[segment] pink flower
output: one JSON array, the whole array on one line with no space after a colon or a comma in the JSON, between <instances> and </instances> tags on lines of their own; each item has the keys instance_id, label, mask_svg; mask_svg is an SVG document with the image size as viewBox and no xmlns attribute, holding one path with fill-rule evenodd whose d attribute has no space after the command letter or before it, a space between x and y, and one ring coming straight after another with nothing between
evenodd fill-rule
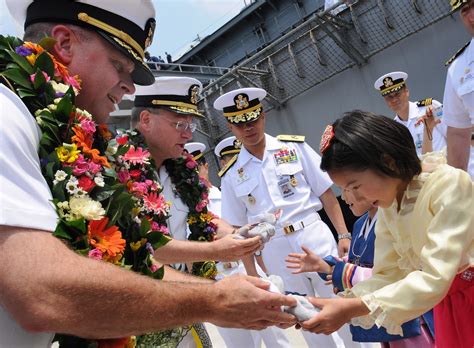
<instances>
[{"instance_id":1,"label":"pink flower","mask_svg":"<svg viewBox=\"0 0 474 348\"><path fill-rule=\"evenodd\" d=\"M197 204L195 208L195 210L199 213L206 207L208 202L206 201L208 200L203 200Z\"/></svg>"},{"instance_id":2,"label":"pink flower","mask_svg":"<svg viewBox=\"0 0 474 348\"><path fill-rule=\"evenodd\" d=\"M81 89L80 84L76 76L63 76L63 79L65 83L69 85L78 90L80 90Z\"/></svg>"},{"instance_id":3,"label":"pink flower","mask_svg":"<svg viewBox=\"0 0 474 348\"><path fill-rule=\"evenodd\" d=\"M195 162L191 157L186 163L186 167L190 169L192 169L196 168L197 164L196 160Z\"/></svg>"},{"instance_id":4,"label":"pink flower","mask_svg":"<svg viewBox=\"0 0 474 348\"><path fill-rule=\"evenodd\" d=\"M201 199L206 200L208 199L208 192L203 192L201 195Z\"/></svg>"},{"instance_id":5,"label":"pink flower","mask_svg":"<svg viewBox=\"0 0 474 348\"><path fill-rule=\"evenodd\" d=\"M73 169L73 173L75 176L79 176L84 174L85 173L89 170L89 165L82 154L81 153L73 164L72 163Z\"/></svg>"},{"instance_id":6,"label":"pink flower","mask_svg":"<svg viewBox=\"0 0 474 348\"><path fill-rule=\"evenodd\" d=\"M150 268L150 269L153 273L157 271L159 268L160 267L155 264L152 264Z\"/></svg>"},{"instance_id":7,"label":"pink flower","mask_svg":"<svg viewBox=\"0 0 474 348\"><path fill-rule=\"evenodd\" d=\"M130 175L128 171L129 170L124 169L122 170L120 170L117 174L119 181L123 184L130 180Z\"/></svg>"},{"instance_id":8,"label":"pink flower","mask_svg":"<svg viewBox=\"0 0 474 348\"><path fill-rule=\"evenodd\" d=\"M43 74L46 80L46 82L50 81L50 77L49 76L46 72L42 71ZM35 73L31 75L30 74L30 78L31 82L34 82L36 75L36 73Z\"/></svg>"},{"instance_id":9,"label":"pink flower","mask_svg":"<svg viewBox=\"0 0 474 348\"><path fill-rule=\"evenodd\" d=\"M151 230L154 231L158 231L160 225L155 221L152 221L151 226Z\"/></svg>"},{"instance_id":10,"label":"pink flower","mask_svg":"<svg viewBox=\"0 0 474 348\"><path fill-rule=\"evenodd\" d=\"M127 152L123 157L124 160L128 161L133 164L144 164L148 163L148 160L150 156L150 154L147 150L143 150L140 146L136 149L132 144Z\"/></svg>"},{"instance_id":11,"label":"pink flower","mask_svg":"<svg viewBox=\"0 0 474 348\"><path fill-rule=\"evenodd\" d=\"M134 182L131 184L130 191L133 193L137 193L141 196L145 196L148 191L148 187L145 183L141 182Z\"/></svg>"},{"instance_id":12,"label":"pink flower","mask_svg":"<svg viewBox=\"0 0 474 348\"><path fill-rule=\"evenodd\" d=\"M95 249L90 250L88 254L88 257L92 259L98 260L102 260L103 256L102 252L98 249L95 248Z\"/></svg>"},{"instance_id":13,"label":"pink flower","mask_svg":"<svg viewBox=\"0 0 474 348\"><path fill-rule=\"evenodd\" d=\"M96 130L96 126L94 121L86 119L84 119L80 121L81 127L86 133L90 134L94 134Z\"/></svg>"},{"instance_id":14,"label":"pink flower","mask_svg":"<svg viewBox=\"0 0 474 348\"><path fill-rule=\"evenodd\" d=\"M158 194L154 192L151 193L146 195L143 198L145 208L149 211L152 211L156 213L160 213L164 211L165 208L166 210L166 202L163 196Z\"/></svg>"},{"instance_id":15,"label":"pink flower","mask_svg":"<svg viewBox=\"0 0 474 348\"><path fill-rule=\"evenodd\" d=\"M170 234L169 233L169 231L167 227L163 225L160 225L157 230L157 231L162 233L166 235Z\"/></svg>"}]
</instances>

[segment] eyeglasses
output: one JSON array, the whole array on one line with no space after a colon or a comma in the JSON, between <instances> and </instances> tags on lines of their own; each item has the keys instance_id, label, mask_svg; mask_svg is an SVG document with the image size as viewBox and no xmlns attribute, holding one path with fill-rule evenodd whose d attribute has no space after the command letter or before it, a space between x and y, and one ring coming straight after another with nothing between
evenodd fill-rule
<instances>
[{"instance_id":1,"label":"eyeglasses","mask_svg":"<svg viewBox=\"0 0 474 348\"><path fill-rule=\"evenodd\" d=\"M183 121L179 121L177 122L169 121L173 124L175 124L176 131L177 130L181 132L185 132L189 129L193 134L196 130L198 125L195 123Z\"/></svg>"},{"instance_id":2,"label":"eyeglasses","mask_svg":"<svg viewBox=\"0 0 474 348\"><path fill-rule=\"evenodd\" d=\"M169 120L170 119L165 118L167 121L174 125L175 125L176 130L177 130L180 132L185 132L189 129L193 134L195 132L198 126L196 123L189 122L183 121L177 121L177 122Z\"/></svg>"}]
</instances>

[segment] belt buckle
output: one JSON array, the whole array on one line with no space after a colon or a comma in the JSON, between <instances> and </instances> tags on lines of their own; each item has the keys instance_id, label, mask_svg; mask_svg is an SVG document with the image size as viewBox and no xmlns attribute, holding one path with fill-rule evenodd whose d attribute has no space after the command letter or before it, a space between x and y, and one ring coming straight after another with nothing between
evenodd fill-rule
<instances>
[{"instance_id":1,"label":"belt buckle","mask_svg":"<svg viewBox=\"0 0 474 348\"><path fill-rule=\"evenodd\" d=\"M287 235L288 235L294 232L295 230L294 226L292 225L288 225L284 227L283 226L283 230L286 236Z\"/></svg>"}]
</instances>

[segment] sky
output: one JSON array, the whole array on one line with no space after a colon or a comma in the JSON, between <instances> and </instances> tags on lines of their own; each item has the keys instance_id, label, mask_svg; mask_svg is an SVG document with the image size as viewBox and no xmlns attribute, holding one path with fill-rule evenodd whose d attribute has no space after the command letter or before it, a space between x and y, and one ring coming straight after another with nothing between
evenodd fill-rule
<instances>
[{"instance_id":1,"label":"sky","mask_svg":"<svg viewBox=\"0 0 474 348\"><path fill-rule=\"evenodd\" d=\"M172 55L173 60L177 59L189 49L190 45L196 45L198 36L202 39L207 35L211 34L240 12L245 7L245 3L249 4L252 0L153 0L156 11L156 18L157 24L152 45L149 49L151 55L164 57L166 51ZM0 34L9 35L21 36L19 28L10 16L5 4L5 0L0 0ZM131 4L136 0L129 0Z\"/></svg>"}]
</instances>

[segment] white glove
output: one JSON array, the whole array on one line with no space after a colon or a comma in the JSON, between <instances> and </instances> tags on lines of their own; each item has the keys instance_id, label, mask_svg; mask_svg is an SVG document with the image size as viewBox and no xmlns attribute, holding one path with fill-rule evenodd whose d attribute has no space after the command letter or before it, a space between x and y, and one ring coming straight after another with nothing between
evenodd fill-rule
<instances>
[{"instance_id":1,"label":"white glove","mask_svg":"<svg viewBox=\"0 0 474 348\"><path fill-rule=\"evenodd\" d=\"M275 227L269 223L263 222L256 225L252 227L247 225L240 228L236 231L236 235L244 239L259 236L261 237L263 243L268 242L275 234Z\"/></svg>"}]
</instances>

